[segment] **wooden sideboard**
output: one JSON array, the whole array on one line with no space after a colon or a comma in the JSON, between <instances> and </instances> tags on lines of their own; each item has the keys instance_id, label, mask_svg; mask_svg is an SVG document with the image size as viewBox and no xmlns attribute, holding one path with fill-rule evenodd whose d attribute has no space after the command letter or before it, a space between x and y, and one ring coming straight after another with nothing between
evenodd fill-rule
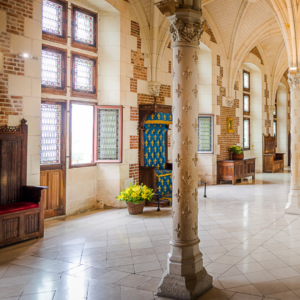
<instances>
[{"instance_id":1,"label":"wooden sideboard","mask_svg":"<svg viewBox=\"0 0 300 300\"><path fill-rule=\"evenodd\" d=\"M232 184L235 184L237 180L250 176L254 179L255 179L255 158L248 158L250 159L236 160L228 160L218 161L217 164L217 183L219 184L221 180L232 181Z\"/></svg>"}]
</instances>

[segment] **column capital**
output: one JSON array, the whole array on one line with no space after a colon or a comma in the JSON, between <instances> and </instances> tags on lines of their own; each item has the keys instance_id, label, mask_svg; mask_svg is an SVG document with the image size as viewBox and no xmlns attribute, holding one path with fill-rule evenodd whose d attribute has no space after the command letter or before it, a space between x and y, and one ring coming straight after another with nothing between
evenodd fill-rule
<instances>
[{"instance_id":1,"label":"column capital","mask_svg":"<svg viewBox=\"0 0 300 300\"><path fill-rule=\"evenodd\" d=\"M300 73L296 73L295 75L288 74L288 81L291 91L300 91Z\"/></svg>"},{"instance_id":2,"label":"column capital","mask_svg":"<svg viewBox=\"0 0 300 300\"><path fill-rule=\"evenodd\" d=\"M170 24L169 30L171 34L172 42L172 47L181 46L190 46L194 47L199 48L200 40L204 30L205 22L206 22L201 9L200 11L187 8L180 8L175 11L173 15L168 17Z\"/></svg>"},{"instance_id":3,"label":"column capital","mask_svg":"<svg viewBox=\"0 0 300 300\"><path fill-rule=\"evenodd\" d=\"M149 82L148 83L148 87L149 93L153 96L158 96L160 92L161 83L160 82L156 82L153 81Z\"/></svg>"}]
</instances>

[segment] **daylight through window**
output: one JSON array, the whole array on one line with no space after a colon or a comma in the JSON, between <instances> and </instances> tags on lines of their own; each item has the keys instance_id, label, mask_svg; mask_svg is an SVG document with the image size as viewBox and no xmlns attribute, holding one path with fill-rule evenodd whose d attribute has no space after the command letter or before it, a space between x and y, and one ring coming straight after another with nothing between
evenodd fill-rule
<instances>
[{"instance_id":1,"label":"daylight through window","mask_svg":"<svg viewBox=\"0 0 300 300\"><path fill-rule=\"evenodd\" d=\"M81 58L75 57L75 90L93 91L93 61L89 60L86 60Z\"/></svg>"},{"instance_id":2,"label":"daylight through window","mask_svg":"<svg viewBox=\"0 0 300 300\"><path fill-rule=\"evenodd\" d=\"M248 119L244 119L244 150L249 150L250 148L250 120Z\"/></svg>"},{"instance_id":3,"label":"daylight through window","mask_svg":"<svg viewBox=\"0 0 300 300\"><path fill-rule=\"evenodd\" d=\"M78 11L76 11L75 14L75 21L76 25L75 30L75 40L81 42L87 43L92 45L94 42L94 34L93 30L94 24L94 18L91 16Z\"/></svg>"},{"instance_id":4,"label":"daylight through window","mask_svg":"<svg viewBox=\"0 0 300 300\"><path fill-rule=\"evenodd\" d=\"M47 0L43 0L43 9L42 26L42 30L49 33L57 35L62 35L62 5L61 5Z\"/></svg>"},{"instance_id":5,"label":"daylight through window","mask_svg":"<svg viewBox=\"0 0 300 300\"><path fill-rule=\"evenodd\" d=\"M204 116L198 116L198 152L205 153L213 153L213 116L208 116L202 115Z\"/></svg>"},{"instance_id":6,"label":"daylight through window","mask_svg":"<svg viewBox=\"0 0 300 300\"><path fill-rule=\"evenodd\" d=\"M42 53L42 85L44 85L56 87L61 87L61 70L62 72L61 66L62 62L61 61L61 54L47 51L43 50Z\"/></svg>"}]
</instances>

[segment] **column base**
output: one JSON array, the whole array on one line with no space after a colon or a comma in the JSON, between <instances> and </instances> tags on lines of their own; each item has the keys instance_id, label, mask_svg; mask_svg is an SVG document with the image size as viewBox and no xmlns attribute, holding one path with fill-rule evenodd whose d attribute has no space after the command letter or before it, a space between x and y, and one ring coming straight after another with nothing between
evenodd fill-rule
<instances>
[{"instance_id":1,"label":"column base","mask_svg":"<svg viewBox=\"0 0 300 300\"><path fill-rule=\"evenodd\" d=\"M213 278L207 272L204 267L201 271L196 274L192 275L184 276L170 275L166 270L161 281L158 287L157 296L169 298L173 299L186 300L194 300L202 295L212 287L212 282Z\"/></svg>"},{"instance_id":2,"label":"column base","mask_svg":"<svg viewBox=\"0 0 300 300\"><path fill-rule=\"evenodd\" d=\"M298 195L298 191L292 190L288 196L288 201L285 207L285 208L284 212L287 214L293 214L300 215L300 204L299 206L300 200L300 195Z\"/></svg>"}]
</instances>

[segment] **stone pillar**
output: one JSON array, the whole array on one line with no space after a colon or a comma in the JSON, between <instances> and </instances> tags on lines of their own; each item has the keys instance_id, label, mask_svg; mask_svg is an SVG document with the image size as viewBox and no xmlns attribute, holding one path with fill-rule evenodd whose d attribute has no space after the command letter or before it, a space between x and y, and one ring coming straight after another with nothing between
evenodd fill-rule
<instances>
[{"instance_id":1,"label":"stone pillar","mask_svg":"<svg viewBox=\"0 0 300 300\"><path fill-rule=\"evenodd\" d=\"M288 80L290 88L291 94L291 181L290 192L288 197L288 201L285 208L285 213L294 214L300 214L300 116L300 73L293 76L290 74L288 75L289 79Z\"/></svg>"},{"instance_id":2,"label":"stone pillar","mask_svg":"<svg viewBox=\"0 0 300 300\"><path fill-rule=\"evenodd\" d=\"M199 249L198 226L198 175L197 171L198 141L198 91L197 86L198 80L197 53L199 48L200 38L203 32L203 25L204 19L200 11L185 8L179 9L169 18L172 40L174 69L173 74L173 187L172 215L173 221L171 248L168 258L167 270L164 274L158 288L157 295L174 299L196 299L212 287L212 277L208 275L203 265L202 254Z\"/></svg>"}]
</instances>

